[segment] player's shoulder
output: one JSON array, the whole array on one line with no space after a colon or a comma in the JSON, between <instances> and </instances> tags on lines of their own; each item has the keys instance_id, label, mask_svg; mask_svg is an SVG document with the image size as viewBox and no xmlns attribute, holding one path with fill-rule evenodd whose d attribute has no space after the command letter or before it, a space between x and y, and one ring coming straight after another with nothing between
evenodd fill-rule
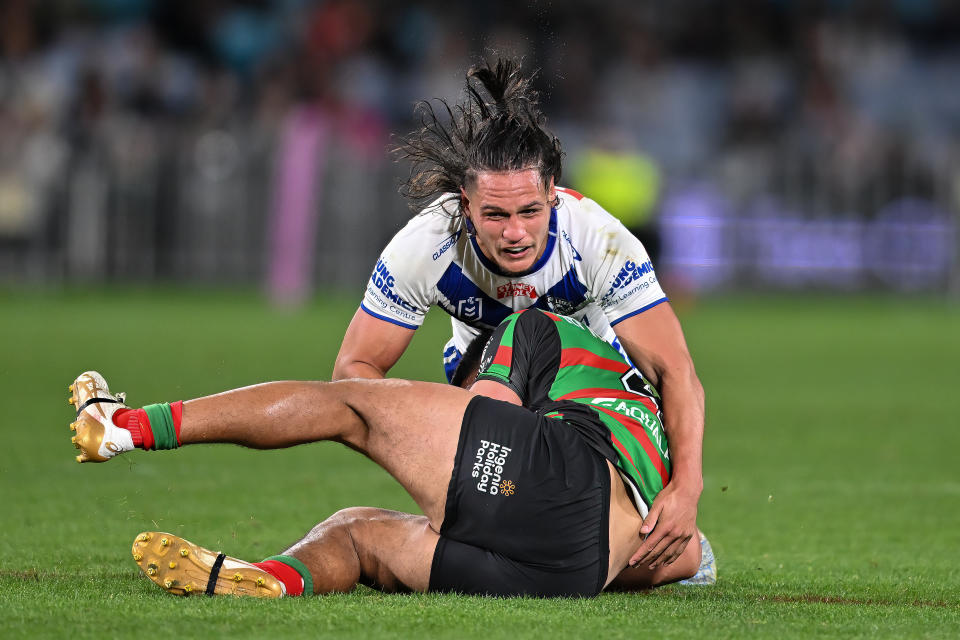
<instances>
[{"instance_id":1,"label":"player's shoulder","mask_svg":"<svg viewBox=\"0 0 960 640\"><path fill-rule=\"evenodd\" d=\"M383 253L384 258L399 265L409 265L415 271L423 269L430 270L432 266L448 262L456 251L460 240L463 235L463 222L451 194L439 198L410 219L395 235Z\"/></svg>"},{"instance_id":2,"label":"player's shoulder","mask_svg":"<svg viewBox=\"0 0 960 640\"><path fill-rule=\"evenodd\" d=\"M561 221L575 233L589 232L597 229L618 225L618 220L594 200L572 189L565 187L557 187L557 193L559 200L558 213L561 217Z\"/></svg>"},{"instance_id":3,"label":"player's shoulder","mask_svg":"<svg viewBox=\"0 0 960 640\"><path fill-rule=\"evenodd\" d=\"M636 241L618 219L608 212L599 204L590 198L571 189L558 187L559 205L557 209L559 234L578 249L584 260L590 261L603 260L609 251L618 249Z\"/></svg>"},{"instance_id":4,"label":"player's shoulder","mask_svg":"<svg viewBox=\"0 0 960 640\"><path fill-rule=\"evenodd\" d=\"M447 194L439 197L421 211L413 216L396 235L394 239L401 239L405 242L412 244L420 244L426 246L437 236L447 236L461 228L462 222L453 194Z\"/></svg>"}]
</instances>

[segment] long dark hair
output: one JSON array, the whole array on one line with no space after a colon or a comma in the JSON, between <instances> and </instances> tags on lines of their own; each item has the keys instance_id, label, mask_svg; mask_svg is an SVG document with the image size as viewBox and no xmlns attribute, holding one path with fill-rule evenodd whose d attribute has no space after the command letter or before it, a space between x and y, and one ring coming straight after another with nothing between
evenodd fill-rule
<instances>
[{"instance_id":1,"label":"long dark hair","mask_svg":"<svg viewBox=\"0 0 960 640\"><path fill-rule=\"evenodd\" d=\"M421 127L400 140L394 151L398 156L411 162L410 176L401 184L400 191L414 211L418 211L443 194L451 194L449 200L460 201L460 187L469 187L479 171L506 171L536 169L546 189L552 177L556 185L561 175L562 148L559 140L545 128L545 119L538 107L538 93L531 88L532 76L522 76L519 61L500 58L493 67L487 60L470 68L466 75L466 99L452 106L445 100L436 100L437 108L428 101L420 101L415 109L421 120Z\"/></svg>"}]
</instances>

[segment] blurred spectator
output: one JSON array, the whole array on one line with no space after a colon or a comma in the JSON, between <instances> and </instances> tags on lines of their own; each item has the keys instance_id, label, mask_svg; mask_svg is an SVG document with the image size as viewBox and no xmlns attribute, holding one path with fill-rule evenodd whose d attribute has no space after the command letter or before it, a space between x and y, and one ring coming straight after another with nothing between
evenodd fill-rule
<instances>
[{"instance_id":1,"label":"blurred spectator","mask_svg":"<svg viewBox=\"0 0 960 640\"><path fill-rule=\"evenodd\" d=\"M523 56L526 67L542 69L538 80L548 116L567 144L569 173L636 181L634 214L650 218L658 192L671 193L672 202L723 203L723 260L735 273L764 281L761 242L747 227L762 219L796 221L804 233L823 234L823 221L889 225L890 207L916 218L956 236L960 140L960 94L954 88L960 65L960 9L939 0L807 3L782 0L639 2L609 0L586 12L576 0L458 3L429 0L401 4L380 0L169 0L86 0L54 3L8 0L0 4L0 272L9 280L185 278L227 282L264 281L277 255L273 224L291 148L290 126L308 112L321 123L308 175L312 193L303 202L320 225L299 227L315 260L302 263L304 282L351 286L364 279L372 254L404 221L407 210L393 192L397 170L387 152L389 133L412 129L413 102L427 96L455 99L465 70L477 56L492 52ZM838 281L833 267L786 279L812 286L896 286L897 278L871 278L867 258L835 261L850 272ZM956 243L926 253L941 257L903 280L915 289L920 272L931 287L960 286ZM594 150L597 132L614 130L626 153L615 177ZM862 239L843 231L846 250L868 254L878 233L866 228ZM682 193L690 185L714 198L689 198ZM606 206L620 208L613 188ZM665 266L690 262L675 255Z\"/></svg>"},{"instance_id":2,"label":"blurred spectator","mask_svg":"<svg viewBox=\"0 0 960 640\"><path fill-rule=\"evenodd\" d=\"M659 265L661 240L656 215L660 196L661 178L659 169L652 158L638 151L619 148L612 141L605 146L594 146L581 153L571 167L569 172L578 190L597 195L599 204L616 217L642 242L655 267Z\"/></svg>"}]
</instances>

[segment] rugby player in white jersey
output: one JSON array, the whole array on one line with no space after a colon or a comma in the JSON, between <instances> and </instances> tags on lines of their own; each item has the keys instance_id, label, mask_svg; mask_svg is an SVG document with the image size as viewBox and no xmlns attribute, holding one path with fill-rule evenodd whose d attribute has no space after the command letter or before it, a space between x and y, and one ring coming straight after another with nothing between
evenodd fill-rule
<instances>
[{"instance_id":1,"label":"rugby player in white jersey","mask_svg":"<svg viewBox=\"0 0 960 640\"><path fill-rule=\"evenodd\" d=\"M403 191L416 209L423 209L390 242L377 262L361 304L347 329L334 369L333 379L384 377L404 352L430 307L439 306L452 317L453 336L443 352L448 378L477 329L495 327L511 312L532 306L575 317L625 352L656 388L662 400L664 423L671 446L673 477L653 503L640 531L646 538L632 559L653 569L675 561L696 534L697 505L702 488L702 443L704 419L704 396L678 320L660 286L645 249L635 237L594 201L559 185L562 152L559 140L546 131L535 93L515 62L499 60L496 65L477 65L467 73L467 99L453 107L441 102L449 120L438 117L429 102L420 105L424 127L404 139L397 151L413 165Z\"/></svg>"}]
</instances>

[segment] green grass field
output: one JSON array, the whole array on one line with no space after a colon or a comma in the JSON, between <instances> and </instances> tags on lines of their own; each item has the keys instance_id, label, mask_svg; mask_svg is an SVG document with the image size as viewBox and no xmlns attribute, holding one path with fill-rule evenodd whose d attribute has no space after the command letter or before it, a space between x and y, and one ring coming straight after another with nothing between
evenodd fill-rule
<instances>
[{"instance_id":1,"label":"green grass field","mask_svg":"<svg viewBox=\"0 0 960 640\"><path fill-rule=\"evenodd\" d=\"M323 637L519 638L960 637L960 310L938 301L895 302L880 298L742 298L705 301L679 312L708 398L701 524L718 556L720 582L709 588L668 587L646 594L601 596L592 600L506 600L436 595L388 596L363 588L346 595L265 602L168 596L142 576L130 557L131 541L140 530L160 528L243 558L256 559L278 552L338 508L359 504L414 511L413 503L388 475L358 455L329 442L269 453L217 445L157 454L132 453L105 465L77 465L73 460L67 386L83 369L96 368L135 405L188 398L270 379L326 379L357 300L329 295L297 314L271 311L255 295L199 292L140 292L36 294L0 292L0 380L2 384L0 483L3 501L0 546L0 633L5 637ZM440 378L439 351L450 329L444 314L434 311L393 374L436 381Z\"/></svg>"}]
</instances>

